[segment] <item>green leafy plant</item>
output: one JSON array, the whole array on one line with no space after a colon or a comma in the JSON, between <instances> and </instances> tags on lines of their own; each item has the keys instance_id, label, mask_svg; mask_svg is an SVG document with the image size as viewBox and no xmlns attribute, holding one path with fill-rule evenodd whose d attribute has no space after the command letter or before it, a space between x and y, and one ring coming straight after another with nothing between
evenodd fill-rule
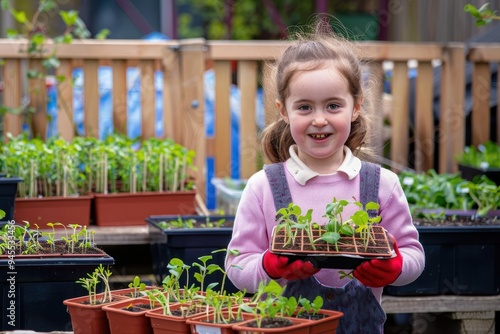
<instances>
[{"instance_id":1,"label":"green leafy plant","mask_svg":"<svg viewBox=\"0 0 500 334\"><path fill-rule=\"evenodd\" d=\"M69 142L59 137L52 137L45 141L38 138L28 138L27 134L23 134L16 137L8 135L9 141L0 147L0 169L9 175L14 175L23 178L23 182L18 185L17 197L30 198L60 196L64 197L75 196L79 195L86 176L81 171L82 161L79 154L80 146Z\"/></svg>"},{"instance_id":2,"label":"green leafy plant","mask_svg":"<svg viewBox=\"0 0 500 334\"><path fill-rule=\"evenodd\" d=\"M91 273L88 273L86 277L80 278L75 282L84 287L88 292L90 305L95 305L99 303L107 303L112 301L112 296L111 292L109 279L112 274L112 272L101 264ZM104 289L102 293L102 297L99 301L97 298L97 286L100 282L103 284Z\"/></svg>"},{"instance_id":3,"label":"green leafy plant","mask_svg":"<svg viewBox=\"0 0 500 334\"><path fill-rule=\"evenodd\" d=\"M76 282L86 289L88 293L89 300L89 304L92 305L96 305L98 301L97 300L97 286L99 282L97 275L96 276L94 271L93 273L89 273L88 272L87 277L79 278Z\"/></svg>"},{"instance_id":4,"label":"green leafy plant","mask_svg":"<svg viewBox=\"0 0 500 334\"><path fill-rule=\"evenodd\" d=\"M368 246L370 241L373 241L373 237L371 233L371 227L381 221L381 217L379 215L370 218L369 211L373 211L378 212L379 204L374 202L368 202L364 208L362 202L356 201L350 202L346 200L337 200L335 197L332 202L327 204L324 217L328 219L327 223L325 225L325 232L320 235L314 242L324 241L335 245L337 252L338 250L338 243L342 236L351 236L357 233L362 241L366 249ZM345 207L350 204L354 204L360 208L352 214L348 220L343 221L342 214Z\"/></svg>"},{"instance_id":5,"label":"green leafy plant","mask_svg":"<svg viewBox=\"0 0 500 334\"><path fill-rule=\"evenodd\" d=\"M378 212L380 205L374 202L368 202L365 207L361 202L357 201L338 200L334 197L332 201L326 205L324 217L328 220L323 227L312 221L312 216L313 210L309 209L305 215L302 214L302 210L296 203L291 203L285 208L279 209L276 214L277 220L277 224L273 235L283 237L283 242L279 241L280 244L279 249L289 249L293 252L294 247L296 246L297 240L308 241L312 251L317 250L317 244L321 242L334 245L337 252L339 252L339 242L342 237L355 236L362 241L366 251L370 242L374 242L374 237L372 233L372 227L380 222L381 218L378 214L372 217L370 216L369 212ZM355 205L359 208L345 221L343 217L344 208L349 205Z\"/></svg>"},{"instance_id":6,"label":"green leafy plant","mask_svg":"<svg viewBox=\"0 0 500 334\"><path fill-rule=\"evenodd\" d=\"M457 162L464 165L479 168L483 170L490 168L500 168L500 145L491 141L488 141L483 144L478 145L477 147L473 146L466 146L463 152L456 157Z\"/></svg>"},{"instance_id":7,"label":"green leafy plant","mask_svg":"<svg viewBox=\"0 0 500 334\"><path fill-rule=\"evenodd\" d=\"M337 200L335 197L332 202L327 204L324 217L328 219L327 223L325 224L325 228L326 232L321 235L318 239L314 240L314 242L323 241L335 245L338 252L338 242L342 235L351 236L354 234L354 227L350 224L351 220L344 221L342 215L343 209L350 203L346 200Z\"/></svg>"},{"instance_id":8,"label":"green leafy plant","mask_svg":"<svg viewBox=\"0 0 500 334\"><path fill-rule=\"evenodd\" d=\"M470 181L465 180L457 173L443 173L439 174L434 170L431 169L424 173L419 173L407 171L399 173L399 179L408 201L412 215L417 218L438 219L442 218L446 210L477 210L477 216L484 216L489 211L497 209L499 205L498 194L500 187L483 175Z\"/></svg>"},{"instance_id":9,"label":"green leafy plant","mask_svg":"<svg viewBox=\"0 0 500 334\"><path fill-rule=\"evenodd\" d=\"M85 161L84 170L87 182L85 188L89 191L94 191L98 193L106 193L129 192L133 193L151 191L180 191L193 189L194 183L189 174L196 169L194 165L194 151L174 142L170 139L163 139L151 138L143 140L129 138L119 134L112 134L102 140L80 137L76 139L78 145L82 147L81 159Z\"/></svg>"},{"instance_id":10,"label":"green leafy plant","mask_svg":"<svg viewBox=\"0 0 500 334\"><path fill-rule=\"evenodd\" d=\"M184 218L181 216L177 216L179 217L175 220L161 221L157 223L158 227L165 229L174 229L185 228L189 229L196 228L215 228L223 226L226 222L226 219L220 219L215 221L211 220L211 217L207 217L205 222L198 222L195 218L189 219Z\"/></svg>"},{"instance_id":11,"label":"green leafy plant","mask_svg":"<svg viewBox=\"0 0 500 334\"><path fill-rule=\"evenodd\" d=\"M245 312L253 314L255 320L258 328L262 328L262 320L265 318L274 318L278 312L280 308L275 302L282 294L285 288L281 286L275 280L271 280L268 282L261 281L256 292L249 303L242 304L240 308Z\"/></svg>"},{"instance_id":12,"label":"green leafy plant","mask_svg":"<svg viewBox=\"0 0 500 334\"><path fill-rule=\"evenodd\" d=\"M87 253L95 246L94 239L95 231L89 231L86 227L75 224L64 225L60 223L51 223L47 224L53 231L40 231L36 223L34 230L29 222L24 222L24 224L6 224L0 231L0 255L9 243L13 247L17 255L25 254L55 253L59 254L63 253L68 254L83 254ZM56 237L55 226L59 226L64 229L64 233L61 237ZM58 243L63 245L57 248ZM39 238L44 236L46 240ZM72 232L67 232L69 228Z\"/></svg>"},{"instance_id":13,"label":"green leafy plant","mask_svg":"<svg viewBox=\"0 0 500 334\"><path fill-rule=\"evenodd\" d=\"M461 178L458 173L437 173L435 170L431 169L423 173L419 173L408 171L403 171L398 175L400 182L408 201L413 216L418 216L421 209L451 209L468 210L475 204L464 189L467 185L468 181Z\"/></svg>"},{"instance_id":14,"label":"green leafy plant","mask_svg":"<svg viewBox=\"0 0 500 334\"><path fill-rule=\"evenodd\" d=\"M481 175L479 179L476 179L476 182L469 182L468 187L469 193L473 200L476 204L477 208L477 215L481 217L487 215L490 211L497 210L500 206L500 186L496 185L493 181L489 180L485 175Z\"/></svg>"},{"instance_id":15,"label":"green leafy plant","mask_svg":"<svg viewBox=\"0 0 500 334\"><path fill-rule=\"evenodd\" d=\"M314 246L311 228L312 226L312 210L308 210L305 215L302 214L302 210L299 206L294 203L290 203L288 207L279 209L276 214L277 220L276 230L278 233L282 228L285 232L285 241L284 245L294 244L297 236L300 231L305 231L310 239L312 245Z\"/></svg>"},{"instance_id":16,"label":"green leafy plant","mask_svg":"<svg viewBox=\"0 0 500 334\"><path fill-rule=\"evenodd\" d=\"M11 255L21 255L34 254L38 253L42 246L39 240L40 233L38 229L31 229L29 222L24 222L24 225L14 224L5 224L0 231L0 254L9 251L9 255L13 252L15 253Z\"/></svg>"},{"instance_id":17,"label":"green leafy plant","mask_svg":"<svg viewBox=\"0 0 500 334\"><path fill-rule=\"evenodd\" d=\"M324 301L322 297L318 295L313 301L303 297L299 298L298 302L301 306L298 312L297 311L297 316L298 316L302 313L310 313L315 316L322 307L324 303Z\"/></svg>"},{"instance_id":18,"label":"green leafy plant","mask_svg":"<svg viewBox=\"0 0 500 334\"><path fill-rule=\"evenodd\" d=\"M475 23L477 27L489 24L494 20L499 20L500 18L496 13L496 11L492 11L489 7L489 3L485 3L485 4L478 8L471 4L466 4L464 7L464 11L470 14L475 20Z\"/></svg>"},{"instance_id":19,"label":"green leafy plant","mask_svg":"<svg viewBox=\"0 0 500 334\"><path fill-rule=\"evenodd\" d=\"M18 10L12 5L10 0L1 0L1 9L11 15L20 27L19 29L9 28L5 32L8 38L26 40L26 48L19 51L28 55L29 65L26 71L26 76L30 83L30 92L34 98L46 89L41 89L46 83L46 78L53 76L60 63L57 54L59 46L63 44L71 44L74 39L86 39L92 37L76 10L60 10L56 0L39 0L36 10L30 19L24 10ZM7 108L3 106L1 112L23 113L27 120L27 124L31 125L31 115L36 111L35 107L36 103L32 101L31 105L24 110L23 106L16 108ZM50 24L54 21L47 18L59 17L64 28L61 34L53 36L48 35L52 30ZM109 33L109 29L103 29L94 37L98 39L105 39ZM55 76L56 86L59 92L59 85L67 79L62 75ZM68 112L68 101L60 101L64 111ZM45 133L34 133L35 136L45 137Z\"/></svg>"},{"instance_id":20,"label":"green leafy plant","mask_svg":"<svg viewBox=\"0 0 500 334\"><path fill-rule=\"evenodd\" d=\"M137 297L140 296L140 293L146 290L146 284L142 282L141 281L139 276L135 276L132 282L130 283L129 283L128 287L133 289L133 297Z\"/></svg>"}]
</instances>

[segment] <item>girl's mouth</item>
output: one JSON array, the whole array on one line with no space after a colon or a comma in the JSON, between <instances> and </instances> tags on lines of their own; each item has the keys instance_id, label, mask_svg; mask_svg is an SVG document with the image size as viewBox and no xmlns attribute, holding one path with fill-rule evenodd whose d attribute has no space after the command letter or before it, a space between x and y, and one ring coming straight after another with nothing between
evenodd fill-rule
<instances>
[{"instance_id":1,"label":"girl's mouth","mask_svg":"<svg viewBox=\"0 0 500 334\"><path fill-rule=\"evenodd\" d=\"M310 136L314 139L324 139L330 136L330 134L310 134Z\"/></svg>"}]
</instances>

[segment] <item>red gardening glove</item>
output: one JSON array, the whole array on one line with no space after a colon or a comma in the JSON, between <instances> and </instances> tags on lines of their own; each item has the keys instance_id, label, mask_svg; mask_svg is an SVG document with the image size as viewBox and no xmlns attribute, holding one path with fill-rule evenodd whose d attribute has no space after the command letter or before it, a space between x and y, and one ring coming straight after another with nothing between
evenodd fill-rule
<instances>
[{"instance_id":1,"label":"red gardening glove","mask_svg":"<svg viewBox=\"0 0 500 334\"><path fill-rule=\"evenodd\" d=\"M317 273L320 269L314 267L312 263L308 261L296 260L289 264L288 262L288 258L284 256L280 256L276 254L266 251L263 257L263 267L267 274L273 279L283 278L288 280L292 280L305 279Z\"/></svg>"},{"instance_id":2,"label":"red gardening glove","mask_svg":"<svg viewBox=\"0 0 500 334\"><path fill-rule=\"evenodd\" d=\"M391 284L398 278L402 271L403 259L400 253L396 242L393 236L391 234L390 236L396 256L389 259L375 259L364 262L356 267L353 273L354 277L367 287L383 287Z\"/></svg>"}]
</instances>

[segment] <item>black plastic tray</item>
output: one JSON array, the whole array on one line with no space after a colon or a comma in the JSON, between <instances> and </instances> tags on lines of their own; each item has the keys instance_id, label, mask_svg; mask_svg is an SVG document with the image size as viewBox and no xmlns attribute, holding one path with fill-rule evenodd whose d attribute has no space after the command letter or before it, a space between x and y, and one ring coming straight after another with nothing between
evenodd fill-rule
<instances>
[{"instance_id":1,"label":"black plastic tray","mask_svg":"<svg viewBox=\"0 0 500 334\"><path fill-rule=\"evenodd\" d=\"M195 262L199 262L197 258L207 255L212 255L213 259L207 264L214 263L224 268L225 252L221 252L212 254L213 250L226 249L232 236L232 227L173 228L169 229L164 229L158 226L159 222L167 220L177 220L180 215L167 215L165 216L151 216L145 219L148 224L148 228L150 236L151 253L153 265L153 271L158 284L167 276L168 272L167 266L172 258L180 258L185 264L190 265ZM180 217L183 219L193 219L199 222L205 222L208 220L214 222L224 218L229 225L234 221L234 216L205 216L188 215ZM210 275L205 282L205 286L213 282L222 282L222 273L217 272ZM226 290L229 292L238 291L226 278ZM193 276L196 270L190 270L189 284L197 283ZM180 279L181 284L185 284L187 276Z\"/></svg>"}]
</instances>

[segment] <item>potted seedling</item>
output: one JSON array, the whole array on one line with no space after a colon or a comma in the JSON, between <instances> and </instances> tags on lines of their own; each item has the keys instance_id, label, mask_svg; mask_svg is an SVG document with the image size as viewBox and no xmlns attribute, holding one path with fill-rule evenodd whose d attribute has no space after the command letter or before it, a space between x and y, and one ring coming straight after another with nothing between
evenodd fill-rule
<instances>
[{"instance_id":1,"label":"potted seedling","mask_svg":"<svg viewBox=\"0 0 500 334\"><path fill-rule=\"evenodd\" d=\"M237 331L245 331L255 333L282 332L291 333L309 333L309 320L302 319L292 316L297 310L298 303L295 297L287 298L281 295L285 289L272 279L269 283L261 282L250 303L245 303L240 306L243 311L252 315L253 318L234 325L233 329Z\"/></svg>"},{"instance_id":2,"label":"potted seedling","mask_svg":"<svg viewBox=\"0 0 500 334\"><path fill-rule=\"evenodd\" d=\"M106 313L111 334L116 333L124 333L145 334L152 333L152 329L149 318L146 317L146 312L162 306L157 301L156 296L164 292L156 287L148 286L140 281L140 279L137 275L130 284L128 289L118 290L113 291L114 294L123 294L123 296L131 296L131 298L106 305L102 308Z\"/></svg>"},{"instance_id":3,"label":"potted seedling","mask_svg":"<svg viewBox=\"0 0 500 334\"><path fill-rule=\"evenodd\" d=\"M84 163L79 158L79 146L58 137L53 137L44 142L38 138L28 138L25 134L14 138L10 136L8 142L1 147L0 156L4 166L4 171L10 175L17 175L24 180L18 184L16 196L14 218L17 222L28 221L43 228L48 228L47 222L60 222L64 224L75 224L88 226L90 221L90 213L91 197L81 192L81 186L85 178L79 167Z\"/></svg>"},{"instance_id":4,"label":"potted seedling","mask_svg":"<svg viewBox=\"0 0 500 334\"><path fill-rule=\"evenodd\" d=\"M302 297L297 300L299 305L298 310L295 316L304 319L313 320L313 323L310 325L311 331L310 333L323 333L333 331L334 332L338 325L339 320L343 315L343 313L338 311L332 310L323 309L323 299L321 296L317 296L312 300Z\"/></svg>"},{"instance_id":5,"label":"potted seedling","mask_svg":"<svg viewBox=\"0 0 500 334\"><path fill-rule=\"evenodd\" d=\"M202 287L206 277L212 272L212 268L206 264L210 257L208 255L199 259L198 268L198 272L195 276L200 285L194 284L190 285L189 278L189 269L195 266L185 264L183 260L175 258L170 261L168 266L170 274L163 280L163 293L147 292L150 298L161 305L161 307L147 312L146 316L150 318L151 324L155 333L164 333L168 332L177 333L189 333L190 325L185 322L200 313L206 313L211 311L211 307L204 302L206 297L204 291L201 291L200 284ZM181 278L185 274L187 278L185 284L181 284Z\"/></svg>"},{"instance_id":6,"label":"potted seedling","mask_svg":"<svg viewBox=\"0 0 500 334\"><path fill-rule=\"evenodd\" d=\"M191 331L199 334L220 333L228 334L237 333L231 328L236 324L253 318L252 314L243 312L239 306L246 302L244 298L244 294L241 292L230 294L220 292L208 289L205 298L205 303L211 307L211 312L207 314L202 314L192 317L185 322L190 325Z\"/></svg>"},{"instance_id":7,"label":"potted seedling","mask_svg":"<svg viewBox=\"0 0 500 334\"><path fill-rule=\"evenodd\" d=\"M294 259L303 258L314 259L316 265L321 268L339 268L343 269L354 268L364 261L376 258L389 258L395 255L385 229L377 225L381 219L379 215L370 216L370 212L377 212L379 207L378 203L368 202L365 207L357 201L338 200L334 198L332 202L327 204L324 217L328 219L326 224L322 226L312 221L312 210L308 210L304 215L301 208L292 202L288 207L277 211L277 224L272 235L270 251ZM347 205L355 205L359 209L345 221L341 215Z\"/></svg>"},{"instance_id":8,"label":"potted seedling","mask_svg":"<svg viewBox=\"0 0 500 334\"><path fill-rule=\"evenodd\" d=\"M87 190L94 193L96 214L95 219L97 225L104 226L129 225L144 225L144 219L150 215L171 214L195 214L195 198L196 192L193 188L194 184L190 176L193 172L194 152L168 139L149 138L144 140L134 140L114 133L101 141L97 140L78 139L83 142L84 155L87 162L86 169L88 175Z\"/></svg>"},{"instance_id":9,"label":"potted seedling","mask_svg":"<svg viewBox=\"0 0 500 334\"><path fill-rule=\"evenodd\" d=\"M87 273L85 277L81 277L75 282L83 287L87 291L87 295L65 299L62 303L67 307L67 311L71 317L71 322L72 328L75 333L87 333L92 334L105 333L110 333L108 320L105 312L102 308L106 305L121 301L131 299L121 294L114 294L111 290L109 280L112 274L110 270L106 267L99 265L94 271ZM98 293L98 287L103 287L103 291Z\"/></svg>"}]
</instances>

